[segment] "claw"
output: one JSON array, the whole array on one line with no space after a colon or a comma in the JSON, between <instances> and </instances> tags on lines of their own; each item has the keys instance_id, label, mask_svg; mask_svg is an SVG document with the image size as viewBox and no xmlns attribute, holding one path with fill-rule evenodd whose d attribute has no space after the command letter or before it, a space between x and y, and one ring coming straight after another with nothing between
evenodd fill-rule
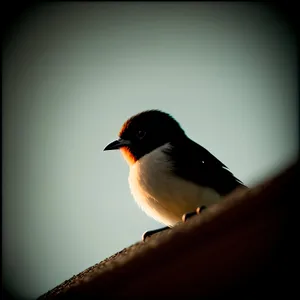
<instances>
[{"instance_id":1,"label":"claw","mask_svg":"<svg viewBox=\"0 0 300 300\"><path fill-rule=\"evenodd\" d=\"M195 215L197 214L196 210L195 212L191 212L187 213L182 216L182 221L185 222L190 218Z\"/></svg>"},{"instance_id":2,"label":"claw","mask_svg":"<svg viewBox=\"0 0 300 300\"><path fill-rule=\"evenodd\" d=\"M147 231L143 233L142 237L142 241L145 242L146 238L152 235L150 234L149 236L149 231Z\"/></svg>"},{"instance_id":3,"label":"claw","mask_svg":"<svg viewBox=\"0 0 300 300\"><path fill-rule=\"evenodd\" d=\"M182 221L185 222L190 218L193 216L197 214L198 216L205 208L206 210L206 206L202 206L200 207L199 207L195 210L197 211L187 213L182 216Z\"/></svg>"},{"instance_id":4,"label":"claw","mask_svg":"<svg viewBox=\"0 0 300 300\"><path fill-rule=\"evenodd\" d=\"M198 207L196 210L196 212L198 215L202 212L208 207L205 206L200 206L202 207Z\"/></svg>"},{"instance_id":5,"label":"claw","mask_svg":"<svg viewBox=\"0 0 300 300\"><path fill-rule=\"evenodd\" d=\"M167 229L169 229L169 227L167 226L165 227L164 227L154 230L152 230L144 232L144 234L142 236L142 241L146 242L145 241L148 236L149 237L150 237L156 233L163 231Z\"/></svg>"}]
</instances>

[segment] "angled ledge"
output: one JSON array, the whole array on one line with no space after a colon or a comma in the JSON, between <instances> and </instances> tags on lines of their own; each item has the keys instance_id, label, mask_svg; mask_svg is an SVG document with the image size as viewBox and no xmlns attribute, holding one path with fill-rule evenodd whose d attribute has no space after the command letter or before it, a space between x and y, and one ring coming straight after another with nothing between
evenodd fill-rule
<instances>
[{"instance_id":1,"label":"angled ledge","mask_svg":"<svg viewBox=\"0 0 300 300\"><path fill-rule=\"evenodd\" d=\"M296 187L299 160L277 176L249 190L237 190L227 197L224 201L207 209L202 215L193 217L187 223L181 224L172 229L157 234L144 243L140 242L129 247L75 276L43 295L38 299L70 299L79 297L84 299L108 296L186 296L190 295L205 296L227 296L235 294L241 296L282 295L287 296L292 294L297 285L293 283L293 276L289 270L296 260L295 247L295 232L294 219L290 213L295 209L293 203L299 202Z\"/></svg>"}]
</instances>

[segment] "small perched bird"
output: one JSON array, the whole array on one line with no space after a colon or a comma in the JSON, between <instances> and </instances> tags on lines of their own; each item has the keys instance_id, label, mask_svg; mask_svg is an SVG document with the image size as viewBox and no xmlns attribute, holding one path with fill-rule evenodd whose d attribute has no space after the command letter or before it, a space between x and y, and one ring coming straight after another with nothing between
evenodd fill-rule
<instances>
[{"instance_id":1,"label":"small perched bird","mask_svg":"<svg viewBox=\"0 0 300 300\"><path fill-rule=\"evenodd\" d=\"M120 149L130 168L129 175L129 183L132 195L140 207L149 215L167 226L160 229L145 232L143 239L159 231L172 227L178 223L199 212L204 208L221 200L221 198L228 194L238 187L245 186L228 169L228 168L207 150L189 138L176 120L170 115L159 110L147 110L133 116L124 123L119 133L119 139L106 146L104 150L111 150Z\"/></svg>"}]
</instances>

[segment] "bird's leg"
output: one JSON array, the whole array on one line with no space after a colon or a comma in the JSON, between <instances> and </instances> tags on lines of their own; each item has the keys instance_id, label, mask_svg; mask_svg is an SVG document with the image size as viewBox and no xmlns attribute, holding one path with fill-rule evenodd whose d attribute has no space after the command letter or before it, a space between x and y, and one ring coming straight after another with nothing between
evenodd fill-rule
<instances>
[{"instance_id":1,"label":"bird's leg","mask_svg":"<svg viewBox=\"0 0 300 300\"><path fill-rule=\"evenodd\" d=\"M195 215L200 214L205 208L206 210L206 206L200 206L202 207L198 207L194 212L191 212L187 213L182 216L182 221L185 222L190 218ZM147 239L145 238L152 236L152 235L165 230L169 229L171 227L165 226L167 227L164 227L154 230L147 231L143 234L142 239L144 241Z\"/></svg>"},{"instance_id":2,"label":"bird's leg","mask_svg":"<svg viewBox=\"0 0 300 300\"><path fill-rule=\"evenodd\" d=\"M185 222L190 218L193 216L198 214L199 215L205 208L206 210L206 206L200 206L202 207L198 207L195 211L187 213L182 216L182 221Z\"/></svg>"},{"instance_id":3,"label":"bird's leg","mask_svg":"<svg viewBox=\"0 0 300 300\"><path fill-rule=\"evenodd\" d=\"M142 239L144 242L146 239L146 238L151 236L156 233L169 229L171 227L165 226L167 227L164 227L154 230L147 231L143 234Z\"/></svg>"}]
</instances>

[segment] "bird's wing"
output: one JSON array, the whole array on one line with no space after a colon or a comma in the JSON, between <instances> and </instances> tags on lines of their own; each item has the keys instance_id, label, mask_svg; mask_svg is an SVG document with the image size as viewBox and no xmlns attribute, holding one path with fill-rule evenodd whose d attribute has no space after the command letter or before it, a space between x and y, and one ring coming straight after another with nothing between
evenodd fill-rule
<instances>
[{"instance_id":1,"label":"bird's wing","mask_svg":"<svg viewBox=\"0 0 300 300\"><path fill-rule=\"evenodd\" d=\"M184 141L184 147L182 145L174 145L166 152L174 163L174 171L176 175L199 185L208 187L213 189L223 196L228 194L236 188L240 186L244 186L242 182L233 175L224 164L203 147L188 138L188 139Z\"/></svg>"}]
</instances>

